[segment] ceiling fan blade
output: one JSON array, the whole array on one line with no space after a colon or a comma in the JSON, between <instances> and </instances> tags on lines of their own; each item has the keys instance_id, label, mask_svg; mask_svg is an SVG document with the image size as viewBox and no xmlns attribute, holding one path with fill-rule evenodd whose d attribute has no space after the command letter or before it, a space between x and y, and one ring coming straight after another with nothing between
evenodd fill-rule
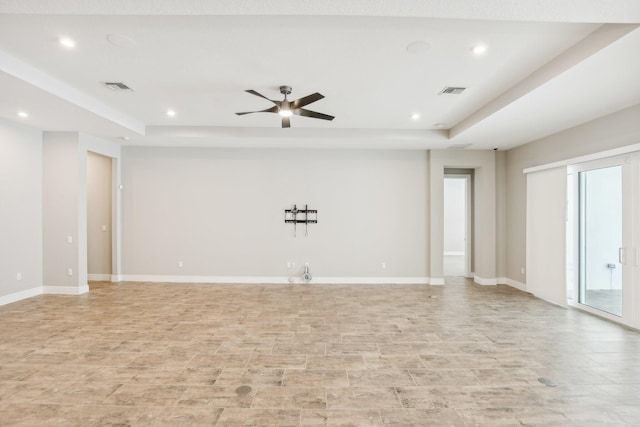
<instances>
[{"instance_id":1,"label":"ceiling fan blade","mask_svg":"<svg viewBox=\"0 0 640 427\"><path fill-rule=\"evenodd\" d=\"M250 89L251 90L245 90L245 92L249 93L254 95L265 99L270 101L271 102L276 103L279 101L275 101L270 99L254 90Z\"/></svg>"},{"instance_id":2,"label":"ceiling fan blade","mask_svg":"<svg viewBox=\"0 0 640 427\"><path fill-rule=\"evenodd\" d=\"M290 128L290 118L288 117L282 117L282 128Z\"/></svg>"},{"instance_id":3,"label":"ceiling fan blade","mask_svg":"<svg viewBox=\"0 0 640 427\"><path fill-rule=\"evenodd\" d=\"M293 108L300 108L317 101L324 98L325 97L321 94L316 92L316 93L300 98L296 100L291 103Z\"/></svg>"},{"instance_id":4,"label":"ceiling fan blade","mask_svg":"<svg viewBox=\"0 0 640 427\"><path fill-rule=\"evenodd\" d=\"M267 109L258 111L244 112L239 112L234 114L238 115L242 115L255 113L266 112L274 112L272 113L278 112L278 107L277 105Z\"/></svg>"},{"instance_id":5,"label":"ceiling fan blade","mask_svg":"<svg viewBox=\"0 0 640 427\"><path fill-rule=\"evenodd\" d=\"M329 115L312 111L301 108L296 108L298 109L293 110L294 114L318 119L328 120L330 121L334 119L334 116Z\"/></svg>"}]
</instances>

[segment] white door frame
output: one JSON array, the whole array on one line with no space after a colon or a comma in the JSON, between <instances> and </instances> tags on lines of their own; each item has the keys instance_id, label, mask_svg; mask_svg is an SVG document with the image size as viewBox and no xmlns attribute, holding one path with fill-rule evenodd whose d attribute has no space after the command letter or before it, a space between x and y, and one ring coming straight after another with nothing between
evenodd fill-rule
<instances>
[{"instance_id":1,"label":"white door frame","mask_svg":"<svg viewBox=\"0 0 640 427\"><path fill-rule=\"evenodd\" d=\"M464 234L465 238L465 277L469 278L473 278L473 273L471 270L471 256L472 252L471 245L472 239L470 238L471 228L471 178L471 174L454 174L444 173L444 179L465 179L465 230Z\"/></svg>"}]
</instances>

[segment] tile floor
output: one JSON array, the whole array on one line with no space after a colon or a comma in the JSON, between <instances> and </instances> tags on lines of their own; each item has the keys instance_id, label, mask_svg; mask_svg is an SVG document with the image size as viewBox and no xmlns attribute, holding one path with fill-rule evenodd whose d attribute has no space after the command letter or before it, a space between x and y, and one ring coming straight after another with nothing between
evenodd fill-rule
<instances>
[{"instance_id":1,"label":"tile floor","mask_svg":"<svg viewBox=\"0 0 640 427\"><path fill-rule=\"evenodd\" d=\"M640 334L575 310L562 309L505 286L483 287L452 278L446 286L402 285L208 285L137 283L91 283L91 293L83 296L41 296L0 307L0 426L13 426L506 426L515 425L640 426ZM555 388L540 383L542 377Z\"/></svg>"}]
</instances>

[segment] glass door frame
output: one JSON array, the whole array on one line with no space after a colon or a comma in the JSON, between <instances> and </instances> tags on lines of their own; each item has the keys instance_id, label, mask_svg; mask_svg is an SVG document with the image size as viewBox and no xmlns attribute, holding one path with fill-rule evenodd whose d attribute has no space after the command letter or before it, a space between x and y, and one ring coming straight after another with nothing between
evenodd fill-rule
<instances>
[{"instance_id":1,"label":"glass door frame","mask_svg":"<svg viewBox=\"0 0 640 427\"><path fill-rule=\"evenodd\" d=\"M573 273L567 272L567 279L572 281L573 295L567 301L569 305L612 321L636 328L640 328L640 294L638 287L640 257L638 232L640 228L639 208L640 174L640 153L606 158L568 166L569 182L571 186L568 190L571 195L567 201L567 228L572 230L568 235L567 246L572 245ZM580 302L580 276L581 272L580 259L580 199L579 174L586 171L601 169L616 166L622 166L622 263L622 316L615 315Z\"/></svg>"}]
</instances>

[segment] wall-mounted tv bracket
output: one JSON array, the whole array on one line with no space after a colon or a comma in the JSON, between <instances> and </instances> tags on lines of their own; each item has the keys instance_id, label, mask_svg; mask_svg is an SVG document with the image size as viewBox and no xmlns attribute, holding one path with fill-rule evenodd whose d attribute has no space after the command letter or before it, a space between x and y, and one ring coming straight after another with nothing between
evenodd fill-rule
<instances>
[{"instance_id":1,"label":"wall-mounted tv bracket","mask_svg":"<svg viewBox=\"0 0 640 427\"><path fill-rule=\"evenodd\" d=\"M298 209L297 205L293 205L293 209L286 209L284 222L287 223L294 223L294 237L296 236L297 228L297 224L305 224L305 236L308 236L308 224L312 224L317 223L317 210L308 209L308 205L305 205L305 209Z\"/></svg>"}]
</instances>

